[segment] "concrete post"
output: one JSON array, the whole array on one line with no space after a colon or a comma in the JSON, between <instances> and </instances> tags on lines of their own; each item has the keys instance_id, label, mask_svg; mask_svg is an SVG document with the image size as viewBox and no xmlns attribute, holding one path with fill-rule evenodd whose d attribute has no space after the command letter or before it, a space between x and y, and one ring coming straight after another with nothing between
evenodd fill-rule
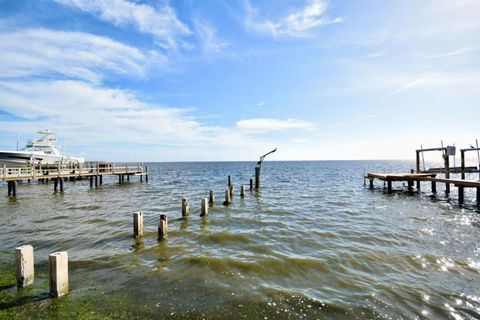
<instances>
[{"instance_id":1,"label":"concrete post","mask_svg":"<svg viewBox=\"0 0 480 320\"><path fill-rule=\"evenodd\" d=\"M67 294L69 290L68 260L68 252L56 252L49 255L50 281L50 294L54 297L60 297Z\"/></svg>"},{"instance_id":2,"label":"concrete post","mask_svg":"<svg viewBox=\"0 0 480 320\"><path fill-rule=\"evenodd\" d=\"M212 204L215 202L215 198L214 191L212 190L210 190L209 197L209 203Z\"/></svg>"},{"instance_id":3,"label":"concrete post","mask_svg":"<svg viewBox=\"0 0 480 320\"><path fill-rule=\"evenodd\" d=\"M190 206L188 202L188 199L186 198L182 198L182 215L183 217L187 216L190 212Z\"/></svg>"},{"instance_id":4,"label":"concrete post","mask_svg":"<svg viewBox=\"0 0 480 320\"><path fill-rule=\"evenodd\" d=\"M160 221L158 229L158 240L163 240L167 238L168 230L168 219L167 214L160 214Z\"/></svg>"},{"instance_id":5,"label":"concrete post","mask_svg":"<svg viewBox=\"0 0 480 320\"><path fill-rule=\"evenodd\" d=\"M201 200L201 215L199 216L204 216L208 215L208 200L209 199L205 198Z\"/></svg>"},{"instance_id":6,"label":"concrete post","mask_svg":"<svg viewBox=\"0 0 480 320\"><path fill-rule=\"evenodd\" d=\"M134 221L134 227L133 225L134 231L133 229L134 237L138 237L143 235L144 229L143 216L143 212L139 211L138 212L134 212L133 217Z\"/></svg>"},{"instance_id":7,"label":"concrete post","mask_svg":"<svg viewBox=\"0 0 480 320\"><path fill-rule=\"evenodd\" d=\"M240 189L240 196L243 197L245 196L245 187L243 184Z\"/></svg>"},{"instance_id":8,"label":"concrete post","mask_svg":"<svg viewBox=\"0 0 480 320\"><path fill-rule=\"evenodd\" d=\"M17 286L20 287L25 287L33 283L34 277L34 256L33 247L30 245L23 245L15 249L16 268L16 272Z\"/></svg>"}]
</instances>

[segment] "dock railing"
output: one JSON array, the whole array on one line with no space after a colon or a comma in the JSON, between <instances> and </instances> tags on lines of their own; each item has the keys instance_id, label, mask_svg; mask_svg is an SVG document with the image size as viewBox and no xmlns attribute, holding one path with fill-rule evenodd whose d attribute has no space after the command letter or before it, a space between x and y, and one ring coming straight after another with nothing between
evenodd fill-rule
<instances>
[{"instance_id":1,"label":"dock railing","mask_svg":"<svg viewBox=\"0 0 480 320\"><path fill-rule=\"evenodd\" d=\"M103 162L87 162L82 164L53 164L47 165L43 164L19 164L11 165L3 164L0 173L0 181L22 180L29 179L61 178L66 177L83 177L99 175L116 175L120 174L135 175L139 175L144 173L144 168L143 163L138 162L132 163L125 162L121 163Z\"/></svg>"}]
</instances>

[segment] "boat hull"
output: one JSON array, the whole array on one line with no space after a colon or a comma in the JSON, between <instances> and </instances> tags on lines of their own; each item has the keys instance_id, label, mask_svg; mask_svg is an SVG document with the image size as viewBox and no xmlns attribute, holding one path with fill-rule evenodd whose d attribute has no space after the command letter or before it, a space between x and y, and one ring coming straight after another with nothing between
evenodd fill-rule
<instances>
[{"instance_id":1,"label":"boat hull","mask_svg":"<svg viewBox=\"0 0 480 320\"><path fill-rule=\"evenodd\" d=\"M83 163L85 159L77 158L71 158L59 156L40 153L36 152L18 151L0 151L0 164L29 164L33 163L38 164L48 164L71 163Z\"/></svg>"}]
</instances>

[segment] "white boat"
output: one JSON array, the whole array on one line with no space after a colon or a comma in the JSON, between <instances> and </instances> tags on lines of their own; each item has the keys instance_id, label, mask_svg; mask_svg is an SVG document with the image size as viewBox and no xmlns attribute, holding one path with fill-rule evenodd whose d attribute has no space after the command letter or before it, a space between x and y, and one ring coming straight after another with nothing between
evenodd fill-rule
<instances>
[{"instance_id":1,"label":"white boat","mask_svg":"<svg viewBox=\"0 0 480 320\"><path fill-rule=\"evenodd\" d=\"M0 151L0 163L5 164L66 164L73 163L77 164L85 162L85 159L81 157L71 157L64 155L60 152L60 148L56 143L56 133L47 130L43 130L36 133L41 137L29 141L23 149L15 151Z\"/></svg>"}]
</instances>

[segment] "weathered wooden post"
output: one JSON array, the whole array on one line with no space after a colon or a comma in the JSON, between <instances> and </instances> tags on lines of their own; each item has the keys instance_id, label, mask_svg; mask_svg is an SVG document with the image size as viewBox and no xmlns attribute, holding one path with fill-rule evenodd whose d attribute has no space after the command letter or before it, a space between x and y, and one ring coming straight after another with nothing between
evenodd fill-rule
<instances>
[{"instance_id":1,"label":"weathered wooden post","mask_svg":"<svg viewBox=\"0 0 480 320\"><path fill-rule=\"evenodd\" d=\"M420 173L420 154L421 150L416 150L416 173Z\"/></svg>"},{"instance_id":2,"label":"weathered wooden post","mask_svg":"<svg viewBox=\"0 0 480 320\"><path fill-rule=\"evenodd\" d=\"M465 151L463 150L461 150L461 178L462 180L465 179Z\"/></svg>"},{"instance_id":3,"label":"weathered wooden post","mask_svg":"<svg viewBox=\"0 0 480 320\"><path fill-rule=\"evenodd\" d=\"M232 185L231 181L231 177L232 176L228 175L228 186L231 186Z\"/></svg>"},{"instance_id":4,"label":"weathered wooden post","mask_svg":"<svg viewBox=\"0 0 480 320\"><path fill-rule=\"evenodd\" d=\"M209 203L212 204L215 202L215 198L214 191L212 190L210 190L209 195Z\"/></svg>"},{"instance_id":5,"label":"weathered wooden post","mask_svg":"<svg viewBox=\"0 0 480 320\"><path fill-rule=\"evenodd\" d=\"M59 178L60 193L61 192L65 191L64 190L63 186L64 180L63 178Z\"/></svg>"},{"instance_id":6,"label":"weathered wooden post","mask_svg":"<svg viewBox=\"0 0 480 320\"><path fill-rule=\"evenodd\" d=\"M12 185L11 181L9 181L7 182L8 190L8 196L11 196L12 194Z\"/></svg>"},{"instance_id":7,"label":"weathered wooden post","mask_svg":"<svg viewBox=\"0 0 480 320\"><path fill-rule=\"evenodd\" d=\"M369 181L370 179L369 184L369 188L372 189L374 188L374 179L370 178Z\"/></svg>"},{"instance_id":8,"label":"weathered wooden post","mask_svg":"<svg viewBox=\"0 0 480 320\"><path fill-rule=\"evenodd\" d=\"M143 235L144 230L143 213L144 212L139 211L138 212L134 212L133 217L133 224L134 222L133 231L134 237L138 237Z\"/></svg>"},{"instance_id":9,"label":"weathered wooden post","mask_svg":"<svg viewBox=\"0 0 480 320\"><path fill-rule=\"evenodd\" d=\"M168 232L168 219L167 214L160 214L160 221L158 229L158 240L163 240L167 238Z\"/></svg>"},{"instance_id":10,"label":"weathered wooden post","mask_svg":"<svg viewBox=\"0 0 480 320\"><path fill-rule=\"evenodd\" d=\"M253 190L253 179L250 179L250 190Z\"/></svg>"},{"instance_id":11,"label":"weathered wooden post","mask_svg":"<svg viewBox=\"0 0 480 320\"><path fill-rule=\"evenodd\" d=\"M183 197L185 198L182 198L182 216L185 217L190 213L190 206L187 198Z\"/></svg>"},{"instance_id":12,"label":"weathered wooden post","mask_svg":"<svg viewBox=\"0 0 480 320\"><path fill-rule=\"evenodd\" d=\"M93 176L90 176L90 188L93 188Z\"/></svg>"},{"instance_id":13,"label":"weathered wooden post","mask_svg":"<svg viewBox=\"0 0 480 320\"><path fill-rule=\"evenodd\" d=\"M68 293L69 289L68 261L68 252L56 252L49 255L50 282L50 294L55 297L60 297Z\"/></svg>"},{"instance_id":14,"label":"weathered wooden post","mask_svg":"<svg viewBox=\"0 0 480 320\"><path fill-rule=\"evenodd\" d=\"M103 185L103 175L100 175L99 178L99 184L102 185Z\"/></svg>"},{"instance_id":15,"label":"weathered wooden post","mask_svg":"<svg viewBox=\"0 0 480 320\"><path fill-rule=\"evenodd\" d=\"M260 174L261 168L257 166L256 168L255 166L255 189L259 189L260 185Z\"/></svg>"},{"instance_id":16,"label":"weathered wooden post","mask_svg":"<svg viewBox=\"0 0 480 320\"><path fill-rule=\"evenodd\" d=\"M33 247L30 245L23 245L15 249L16 269L16 278L18 287L25 287L33 283L34 279L34 256Z\"/></svg>"},{"instance_id":17,"label":"weathered wooden post","mask_svg":"<svg viewBox=\"0 0 480 320\"><path fill-rule=\"evenodd\" d=\"M387 180L387 191L388 193L392 193L392 180Z\"/></svg>"},{"instance_id":18,"label":"weathered wooden post","mask_svg":"<svg viewBox=\"0 0 480 320\"><path fill-rule=\"evenodd\" d=\"M130 182L130 174L127 174L127 182Z\"/></svg>"},{"instance_id":19,"label":"weathered wooden post","mask_svg":"<svg viewBox=\"0 0 480 320\"><path fill-rule=\"evenodd\" d=\"M201 201L201 215L199 216L203 216L201 217L208 215L208 200L207 198L203 198Z\"/></svg>"},{"instance_id":20,"label":"weathered wooden post","mask_svg":"<svg viewBox=\"0 0 480 320\"><path fill-rule=\"evenodd\" d=\"M235 186L231 185L229 186L230 196L231 197L233 197L234 191L234 187Z\"/></svg>"},{"instance_id":21,"label":"weathered wooden post","mask_svg":"<svg viewBox=\"0 0 480 320\"><path fill-rule=\"evenodd\" d=\"M225 198L224 205L228 205L227 206L231 203L231 200L230 191L228 187L225 191Z\"/></svg>"},{"instance_id":22,"label":"weathered wooden post","mask_svg":"<svg viewBox=\"0 0 480 320\"><path fill-rule=\"evenodd\" d=\"M148 166L145 166L145 174L146 182L148 182Z\"/></svg>"},{"instance_id":23,"label":"weathered wooden post","mask_svg":"<svg viewBox=\"0 0 480 320\"><path fill-rule=\"evenodd\" d=\"M98 188L98 174L94 176L96 177L94 178L95 180L95 188Z\"/></svg>"},{"instance_id":24,"label":"weathered wooden post","mask_svg":"<svg viewBox=\"0 0 480 320\"><path fill-rule=\"evenodd\" d=\"M446 151L444 156L445 166L445 178L448 179L450 178L449 158L449 156L447 152ZM446 190L445 191L447 195L450 194L450 184L447 182L445 185Z\"/></svg>"},{"instance_id":25,"label":"weathered wooden post","mask_svg":"<svg viewBox=\"0 0 480 320\"><path fill-rule=\"evenodd\" d=\"M15 197L16 197L17 181L15 180L11 182L12 184L12 196Z\"/></svg>"},{"instance_id":26,"label":"weathered wooden post","mask_svg":"<svg viewBox=\"0 0 480 320\"><path fill-rule=\"evenodd\" d=\"M240 189L240 196L243 197L245 196L245 185L242 185Z\"/></svg>"},{"instance_id":27,"label":"weathered wooden post","mask_svg":"<svg viewBox=\"0 0 480 320\"><path fill-rule=\"evenodd\" d=\"M58 186L58 178L55 178L54 181L54 192L57 192Z\"/></svg>"},{"instance_id":28,"label":"weathered wooden post","mask_svg":"<svg viewBox=\"0 0 480 320\"><path fill-rule=\"evenodd\" d=\"M464 202L464 187L462 186L458 186L458 201L461 206Z\"/></svg>"},{"instance_id":29,"label":"weathered wooden post","mask_svg":"<svg viewBox=\"0 0 480 320\"><path fill-rule=\"evenodd\" d=\"M480 187L477 187L476 190L476 196L477 206L480 206Z\"/></svg>"},{"instance_id":30,"label":"weathered wooden post","mask_svg":"<svg viewBox=\"0 0 480 320\"><path fill-rule=\"evenodd\" d=\"M431 182L431 187L432 193L436 193L437 192L436 187L436 182L434 181Z\"/></svg>"}]
</instances>

